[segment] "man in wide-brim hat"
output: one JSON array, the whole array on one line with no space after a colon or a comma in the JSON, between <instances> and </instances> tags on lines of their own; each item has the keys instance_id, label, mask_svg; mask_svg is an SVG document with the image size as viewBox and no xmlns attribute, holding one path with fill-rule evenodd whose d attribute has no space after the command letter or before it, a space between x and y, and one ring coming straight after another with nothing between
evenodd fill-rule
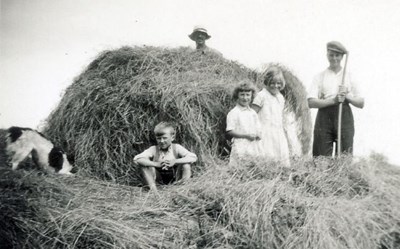
<instances>
[{"instance_id":1,"label":"man in wide-brim hat","mask_svg":"<svg viewBox=\"0 0 400 249\"><path fill-rule=\"evenodd\" d=\"M189 36L190 39L196 42L196 49L201 50L205 50L207 47L205 41L212 37L210 36L205 28L200 26L195 26L197 27L194 27L193 31Z\"/></svg>"},{"instance_id":2,"label":"man in wide-brim hat","mask_svg":"<svg viewBox=\"0 0 400 249\"><path fill-rule=\"evenodd\" d=\"M340 103L342 103L341 142L341 152L352 154L353 150L354 122L352 111L350 105L352 105L358 108L363 108L364 104L364 99L362 96L356 81L354 80L353 75L342 68L341 63L344 55L348 56L348 50L339 42L335 41L327 42L327 58L330 66L327 69L315 76L312 84L308 92L308 104L310 108L317 108L318 110L314 128L313 156L331 156L333 153L333 144L337 143L338 127L338 116ZM345 75L343 79L344 71Z\"/></svg>"}]
</instances>

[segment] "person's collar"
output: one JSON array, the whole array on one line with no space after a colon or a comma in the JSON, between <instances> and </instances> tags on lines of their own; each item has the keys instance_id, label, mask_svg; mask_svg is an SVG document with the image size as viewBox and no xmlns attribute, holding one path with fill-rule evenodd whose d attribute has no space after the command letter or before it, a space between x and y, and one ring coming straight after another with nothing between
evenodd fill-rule
<instances>
[{"instance_id":1,"label":"person's collar","mask_svg":"<svg viewBox=\"0 0 400 249\"><path fill-rule=\"evenodd\" d=\"M263 90L265 90L268 95L273 97L277 97L278 93L277 95L273 95L268 89L264 88Z\"/></svg>"},{"instance_id":2,"label":"person's collar","mask_svg":"<svg viewBox=\"0 0 400 249\"><path fill-rule=\"evenodd\" d=\"M168 152L172 150L172 142L171 145L166 149L162 149L161 146L157 145L159 150L159 151L164 152Z\"/></svg>"},{"instance_id":3,"label":"person's collar","mask_svg":"<svg viewBox=\"0 0 400 249\"><path fill-rule=\"evenodd\" d=\"M196 43L196 50L206 50L208 48L206 44L197 45Z\"/></svg>"},{"instance_id":4,"label":"person's collar","mask_svg":"<svg viewBox=\"0 0 400 249\"><path fill-rule=\"evenodd\" d=\"M328 66L327 71L329 71L331 73L336 74L336 75L341 73L343 71L343 67L342 66L338 72L336 72L332 69L329 67Z\"/></svg>"},{"instance_id":5,"label":"person's collar","mask_svg":"<svg viewBox=\"0 0 400 249\"><path fill-rule=\"evenodd\" d=\"M241 110L249 110L252 108L249 106L245 107L239 104L236 104L236 108L237 107Z\"/></svg>"}]
</instances>

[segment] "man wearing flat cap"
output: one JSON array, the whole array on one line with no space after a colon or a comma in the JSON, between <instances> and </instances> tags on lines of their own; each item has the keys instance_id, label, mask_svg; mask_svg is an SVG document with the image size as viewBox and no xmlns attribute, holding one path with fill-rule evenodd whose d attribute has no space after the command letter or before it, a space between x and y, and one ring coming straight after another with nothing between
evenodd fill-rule
<instances>
[{"instance_id":1,"label":"man wearing flat cap","mask_svg":"<svg viewBox=\"0 0 400 249\"><path fill-rule=\"evenodd\" d=\"M213 49L209 48L206 44L206 40L210 39L211 37L205 28L201 26L195 26L191 34L188 35L191 40L195 41L196 45L196 50L200 51L203 55L204 54L210 51L220 54L219 52Z\"/></svg>"},{"instance_id":2,"label":"man wearing flat cap","mask_svg":"<svg viewBox=\"0 0 400 249\"><path fill-rule=\"evenodd\" d=\"M361 95L359 88L351 73L343 69L341 62L344 56L348 56L348 52L344 46L339 42L335 41L327 42L327 57L329 64L328 68L315 76L312 84L308 92L308 104L310 108L317 108L318 110L314 128L313 156L332 156L333 152L333 144L337 143L338 127L339 104L342 103L341 144L341 152L352 154L353 150L354 122L352 111L350 105L354 106L358 108L363 108L364 104L364 99ZM345 74L343 79L344 70Z\"/></svg>"}]
</instances>

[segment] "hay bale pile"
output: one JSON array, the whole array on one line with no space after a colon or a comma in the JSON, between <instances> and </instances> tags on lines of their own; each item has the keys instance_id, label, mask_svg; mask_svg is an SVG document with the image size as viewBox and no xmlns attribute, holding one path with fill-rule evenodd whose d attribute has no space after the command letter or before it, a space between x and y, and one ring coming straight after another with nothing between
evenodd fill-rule
<instances>
[{"instance_id":1,"label":"hay bale pile","mask_svg":"<svg viewBox=\"0 0 400 249\"><path fill-rule=\"evenodd\" d=\"M373 159L365 159L353 164L351 157L338 161L322 159L314 161L296 161L293 170L263 162L236 168L229 168L223 163L209 167L203 175L184 185L171 185L160 189L160 196L145 192L138 188L85 178L41 174L36 171L14 171L0 168L0 237L4 245L11 244L18 248L308 248L312 249L385 248L392 249L399 248L400 214L400 170L384 162Z\"/></svg>"},{"instance_id":2,"label":"hay bale pile","mask_svg":"<svg viewBox=\"0 0 400 249\"><path fill-rule=\"evenodd\" d=\"M12 171L8 169L0 168L0 223L0 245L6 248L175 248L176 240L182 240L182 236L196 228L187 221L182 219L180 212L175 212L168 207L166 202L158 200L157 196L147 196L138 188L128 187L90 179L65 177L54 175L44 175L37 171Z\"/></svg>"},{"instance_id":3,"label":"hay bale pile","mask_svg":"<svg viewBox=\"0 0 400 249\"><path fill-rule=\"evenodd\" d=\"M201 210L215 221L208 226L210 248L215 243L228 244L234 248L344 248L400 248L400 194L397 190L400 186L400 172L399 168L373 158L352 162L352 158L347 157L338 161L328 158L309 161L296 161L291 169L268 163L259 163L255 165L243 165L239 167L210 173L206 178L212 178L214 184L198 182L174 200L191 210Z\"/></svg>"},{"instance_id":4,"label":"hay bale pile","mask_svg":"<svg viewBox=\"0 0 400 249\"><path fill-rule=\"evenodd\" d=\"M66 91L58 107L52 112L47 121L47 128L44 133L75 155L75 163L84 174L103 179L135 185L140 183L140 174L132 163L134 156L153 143L152 130L156 123L162 120L172 121L178 123L178 135L176 141L197 154L202 162L206 158L215 158L225 152L225 118L227 113L233 106L230 95L234 85L244 78L256 81L257 73L235 62L224 59L221 55L212 52L204 54L190 48L169 49L144 46L146 47L125 47L100 54L74 82ZM300 99L305 90L295 76L287 78L289 92L298 97L289 102L297 117L301 116L298 112L306 112L302 117L309 117L308 111L295 106L304 106L305 99ZM309 127L299 129L298 137L310 137ZM303 140L303 152L309 151L309 140ZM287 70L285 75L291 74Z\"/></svg>"}]
</instances>

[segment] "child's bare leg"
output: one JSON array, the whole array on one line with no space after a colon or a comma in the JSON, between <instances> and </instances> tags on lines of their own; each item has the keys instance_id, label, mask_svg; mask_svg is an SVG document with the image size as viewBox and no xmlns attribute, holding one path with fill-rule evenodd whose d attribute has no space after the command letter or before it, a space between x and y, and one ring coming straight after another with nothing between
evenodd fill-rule
<instances>
[{"instance_id":1,"label":"child's bare leg","mask_svg":"<svg viewBox=\"0 0 400 249\"><path fill-rule=\"evenodd\" d=\"M178 180L186 181L190 179L191 175L191 168L190 164L182 164L184 165L179 165L178 170L179 174L178 175Z\"/></svg>"},{"instance_id":2,"label":"child's bare leg","mask_svg":"<svg viewBox=\"0 0 400 249\"><path fill-rule=\"evenodd\" d=\"M143 166L142 169L143 174L146 185L148 185L151 191L157 191L155 180L156 180L156 175L155 168L153 167L147 167Z\"/></svg>"}]
</instances>

